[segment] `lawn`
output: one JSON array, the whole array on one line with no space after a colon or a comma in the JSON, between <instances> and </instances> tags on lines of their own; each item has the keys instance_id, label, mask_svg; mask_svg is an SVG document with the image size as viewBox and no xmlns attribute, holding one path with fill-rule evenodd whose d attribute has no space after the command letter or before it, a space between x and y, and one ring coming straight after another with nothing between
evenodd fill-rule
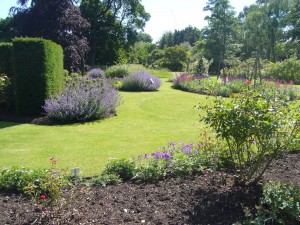
<instances>
[{"instance_id":1,"label":"lawn","mask_svg":"<svg viewBox=\"0 0 300 225\"><path fill-rule=\"evenodd\" d=\"M165 71L160 77L162 77L163 84L158 92L143 92L139 93L121 92L122 100L121 106L117 108L117 116L108 119L85 123L59 126L46 126L27 124L19 124L0 121L0 167L21 166L27 166L31 168L46 168L50 166L50 157L53 156L58 160L57 167L69 169L73 167L79 167L84 176L99 174L110 158L116 158L136 156L140 154L156 151L161 146L165 146L169 141L182 142L188 142L197 141L199 135L204 126L198 122L200 110L193 107L196 105L208 103L209 98L201 95L179 91L171 88L171 83L167 82L167 72L171 77L171 73Z\"/></svg>"}]
</instances>

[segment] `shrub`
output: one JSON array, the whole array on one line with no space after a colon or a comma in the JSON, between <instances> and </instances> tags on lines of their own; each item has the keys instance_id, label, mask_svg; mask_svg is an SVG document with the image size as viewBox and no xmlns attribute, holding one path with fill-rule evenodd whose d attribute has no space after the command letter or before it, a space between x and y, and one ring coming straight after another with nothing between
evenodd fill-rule
<instances>
[{"instance_id":1,"label":"shrub","mask_svg":"<svg viewBox=\"0 0 300 225\"><path fill-rule=\"evenodd\" d=\"M213 140L205 135L203 141L195 145L193 143L189 144L180 143L178 145L171 141L167 147L162 147L163 151L158 151L150 154L140 155L137 160L133 179L143 181L152 181L161 180L167 177L178 177L192 175L201 173L207 168L215 168L218 163L218 157L216 154L218 146Z\"/></svg>"},{"instance_id":2,"label":"shrub","mask_svg":"<svg viewBox=\"0 0 300 225\"><path fill-rule=\"evenodd\" d=\"M7 74L0 74L0 105L4 105L7 101L9 92L8 94L8 92L10 88L11 83L10 79L5 75Z\"/></svg>"},{"instance_id":3,"label":"shrub","mask_svg":"<svg viewBox=\"0 0 300 225\"><path fill-rule=\"evenodd\" d=\"M260 204L261 205L257 206L256 218L252 219L251 213L246 208L246 216L249 219L242 224L248 225L253 224L265 224L266 221L269 221L268 224L285 224L285 222L289 222L289 224L299 224L300 220L300 190L298 186L287 184L283 184L271 182L265 185L263 189L263 195L260 200Z\"/></svg>"},{"instance_id":4,"label":"shrub","mask_svg":"<svg viewBox=\"0 0 300 225\"><path fill-rule=\"evenodd\" d=\"M116 66L112 66L105 70L104 75L104 77L111 78L121 78L125 77L130 73L127 67L123 65L114 65Z\"/></svg>"},{"instance_id":5,"label":"shrub","mask_svg":"<svg viewBox=\"0 0 300 225\"><path fill-rule=\"evenodd\" d=\"M270 63L266 66L265 71L265 75L266 77L270 77L284 81L288 81L286 82L292 81L296 84L300 84L300 61L299 59L298 61L296 56L294 56L282 62Z\"/></svg>"},{"instance_id":6,"label":"shrub","mask_svg":"<svg viewBox=\"0 0 300 225\"><path fill-rule=\"evenodd\" d=\"M217 133L217 137L225 141L227 147L229 162L236 165L236 171L239 171L239 178L242 183L246 183L250 182L257 183L265 171L276 157L290 147L297 135L300 131L299 116L296 111L294 114L287 101L279 99L275 97L269 100L261 97L259 93L248 91L240 98L232 99L229 103L219 98L216 99L213 107L209 106L199 107L206 109L207 115L200 120L208 124Z\"/></svg>"},{"instance_id":7,"label":"shrub","mask_svg":"<svg viewBox=\"0 0 300 225\"><path fill-rule=\"evenodd\" d=\"M137 72L129 75L123 79L122 84L121 90L128 91L153 91L158 89L161 85L161 80L158 78L153 76L149 73L143 71L139 71Z\"/></svg>"},{"instance_id":8,"label":"shrub","mask_svg":"<svg viewBox=\"0 0 300 225\"><path fill-rule=\"evenodd\" d=\"M111 160L106 166L103 173L105 175L113 174L119 176L123 181L130 180L132 177L133 179L133 173L135 166L135 164L133 160L122 158L124 159Z\"/></svg>"},{"instance_id":9,"label":"shrub","mask_svg":"<svg viewBox=\"0 0 300 225\"><path fill-rule=\"evenodd\" d=\"M12 56L13 48L12 43L0 43L0 74L3 73L10 77L13 75L13 60Z\"/></svg>"},{"instance_id":10,"label":"shrub","mask_svg":"<svg viewBox=\"0 0 300 225\"><path fill-rule=\"evenodd\" d=\"M94 120L107 117L115 112L115 108L120 104L120 97L117 90L105 79L98 79L78 78L68 81L63 92L59 93L52 97L46 100L43 108L48 116L52 119L63 122L80 121Z\"/></svg>"},{"instance_id":11,"label":"shrub","mask_svg":"<svg viewBox=\"0 0 300 225\"><path fill-rule=\"evenodd\" d=\"M100 187L104 187L108 185L115 185L121 183L122 181L118 175L112 174L106 174L108 175L103 175L92 179L92 185L95 186Z\"/></svg>"},{"instance_id":12,"label":"shrub","mask_svg":"<svg viewBox=\"0 0 300 225\"><path fill-rule=\"evenodd\" d=\"M14 167L10 169L3 169L0 176L0 189L4 191L13 192L22 192L26 189L28 185L41 177L45 176L45 172L41 170L31 170L25 167Z\"/></svg>"},{"instance_id":13,"label":"shrub","mask_svg":"<svg viewBox=\"0 0 300 225\"><path fill-rule=\"evenodd\" d=\"M88 72L88 77L91 78L102 78L102 77L104 73L105 72L101 69L99 68L95 68L91 70Z\"/></svg>"},{"instance_id":14,"label":"shrub","mask_svg":"<svg viewBox=\"0 0 300 225\"><path fill-rule=\"evenodd\" d=\"M42 109L41 107L46 99L63 89L64 83L63 60L63 52L60 46L51 41L35 38L15 38L13 41L14 74L15 100L15 105L17 114L26 115L37 115L41 113Z\"/></svg>"},{"instance_id":15,"label":"shrub","mask_svg":"<svg viewBox=\"0 0 300 225\"><path fill-rule=\"evenodd\" d=\"M60 192L62 188L68 185L67 180L62 176L54 174L53 167L49 170L31 170L27 168L23 167L14 167L10 169L3 169L0 176L0 190L10 192L18 192L27 194L33 196L36 200L38 202L46 197L50 203L52 203L57 200L60 196Z\"/></svg>"}]
</instances>

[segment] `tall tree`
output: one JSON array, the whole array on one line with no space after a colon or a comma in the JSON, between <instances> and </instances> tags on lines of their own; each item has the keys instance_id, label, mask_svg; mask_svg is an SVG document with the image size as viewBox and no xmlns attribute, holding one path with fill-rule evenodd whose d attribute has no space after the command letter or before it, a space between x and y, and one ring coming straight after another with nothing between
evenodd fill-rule
<instances>
[{"instance_id":1,"label":"tall tree","mask_svg":"<svg viewBox=\"0 0 300 225\"><path fill-rule=\"evenodd\" d=\"M90 65L101 64L111 64L118 60L118 53L121 49L126 50L135 43L137 36L138 30L142 30L148 20L149 20L150 16L145 10L140 0L82 0L80 6L81 14L90 22L91 26L88 34L88 38L90 43L90 49L88 61Z\"/></svg>"},{"instance_id":2,"label":"tall tree","mask_svg":"<svg viewBox=\"0 0 300 225\"><path fill-rule=\"evenodd\" d=\"M215 71L218 74L220 74L220 70L224 67L224 62L228 45L233 42L235 35L236 35L235 28L237 25L237 18L235 18L235 13L232 6L229 4L229 0L208 0L207 5L204 7L204 11L210 11L211 15L204 17L208 22L208 26L204 30L204 37L206 41L206 58L213 58Z\"/></svg>"},{"instance_id":3,"label":"tall tree","mask_svg":"<svg viewBox=\"0 0 300 225\"><path fill-rule=\"evenodd\" d=\"M30 6L27 8L28 0L19 0L18 3L22 6L16 10L15 19L16 17L16 25L20 36L39 37L52 40L63 47L65 58L64 57L65 67L66 68L71 71L78 71L82 69L84 56L85 56L89 49L87 40L84 36L83 33L90 25L81 15L79 10L72 0L32 0Z\"/></svg>"}]
</instances>

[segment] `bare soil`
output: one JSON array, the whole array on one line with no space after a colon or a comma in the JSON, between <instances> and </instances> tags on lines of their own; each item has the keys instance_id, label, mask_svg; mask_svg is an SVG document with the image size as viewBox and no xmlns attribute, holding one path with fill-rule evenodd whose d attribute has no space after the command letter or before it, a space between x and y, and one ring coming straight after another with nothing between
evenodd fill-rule
<instances>
[{"instance_id":1,"label":"bare soil","mask_svg":"<svg viewBox=\"0 0 300 225\"><path fill-rule=\"evenodd\" d=\"M231 224L235 222L242 221L244 215L243 210L246 206L254 212L262 192L262 185L247 187L231 186L230 177L227 173L226 180L220 172L209 172L208 175L176 179L170 179L154 183L137 183L127 182L114 186L99 188L81 184L69 190L64 190L62 199L52 207L43 203L37 204L31 198L18 194L8 193L0 193L0 224L113 224L164 224L221 225ZM288 183L292 183L300 186L300 151L286 155L288 156L278 159L275 163L266 173L262 182L273 180ZM286 224L296 225L295 222Z\"/></svg>"}]
</instances>

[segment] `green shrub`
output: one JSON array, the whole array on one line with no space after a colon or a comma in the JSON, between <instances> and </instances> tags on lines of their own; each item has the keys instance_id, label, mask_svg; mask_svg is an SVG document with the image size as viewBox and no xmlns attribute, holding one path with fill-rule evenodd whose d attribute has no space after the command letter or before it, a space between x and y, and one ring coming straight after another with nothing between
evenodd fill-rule
<instances>
[{"instance_id":1,"label":"green shrub","mask_svg":"<svg viewBox=\"0 0 300 225\"><path fill-rule=\"evenodd\" d=\"M236 165L236 170L242 183L246 183L250 182L257 183L265 171L276 157L280 154L289 149L300 130L299 117L299 113L292 111L292 108L287 101L278 99L275 95L272 99L263 99L260 94L247 91L241 98L233 99L229 102L225 101L220 98L216 99L213 106L199 106L207 111L207 115L201 119L214 130L219 138L225 141L227 147L228 157L229 162Z\"/></svg>"},{"instance_id":2,"label":"green shrub","mask_svg":"<svg viewBox=\"0 0 300 225\"><path fill-rule=\"evenodd\" d=\"M2 73L7 74L8 77L11 77L13 74L13 60L12 55L13 49L12 51L13 46L12 43L0 43L0 74Z\"/></svg>"},{"instance_id":3,"label":"green shrub","mask_svg":"<svg viewBox=\"0 0 300 225\"><path fill-rule=\"evenodd\" d=\"M118 175L112 174L108 174L106 175L100 176L93 179L92 181L92 185L95 186L100 187L104 187L108 185L115 185L121 183L122 181Z\"/></svg>"},{"instance_id":4,"label":"green shrub","mask_svg":"<svg viewBox=\"0 0 300 225\"><path fill-rule=\"evenodd\" d=\"M130 73L129 69L124 65L114 65L116 66L112 66L105 70L104 75L104 77L111 78L122 78L126 76Z\"/></svg>"},{"instance_id":5,"label":"green shrub","mask_svg":"<svg viewBox=\"0 0 300 225\"><path fill-rule=\"evenodd\" d=\"M9 96L8 96L10 88L11 88L11 83L10 79L5 75L7 74L0 74L0 106L6 104Z\"/></svg>"},{"instance_id":6,"label":"green shrub","mask_svg":"<svg viewBox=\"0 0 300 225\"><path fill-rule=\"evenodd\" d=\"M0 190L10 192L22 192L26 189L28 185L41 177L45 176L45 172L41 170L31 170L27 168L23 167L14 167L10 169L3 169L0 176Z\"/></svg>"},{"instance_id":7,"label":"green shrub","mask_svg":"<svg viewBox=\"0 0 300 225\"><path fill-rule=\"evenodd\" d=\"M300 60L297 60L296 56L294 56L282 62L270 63L266 66L265 71L265 76L275 78L284 81L292 81L296 84L300 84Z\"/></svg>"},{"instance_id":8,"label":"green shrub","mask_svg":"<svg viewBox=\"0 0 300 225\"><path fill-rule=\"evenodd\" d=\"M113 174L119 176L123 181L129 180L133 177L133 173L135 166L135 164L133 160L122 158L124 159L111 160L106 166L104 170L103 174Z\"/></svg>"},{"instance_id":9,"label":"green shrub","mask_svg":"<svg viewBox=\"0 0 300 225\"><path fill-rule=\"evenodd\" d=\"M248 225L256 225L265 224L266 220L270 224L285 224L287 221L290 224L299 224L300 220L300 190L298 186L287 184L283 184L271 182L265 185L263 189L263 195L260 200L260 204L257 208L257 210L255 218L252 218L252 214L247 209L245 210L247 219L243 224Z\"/></svg>"},{"instance_id":10,"label":"green shrub","mask_svg":"<svg viewBox=\"0 0 300 225\"><path fill-rule=\"evenodd\" d=\"M44 100L55 94L63 89L64 83L63 58L63 52L60 46L51 41L35 38L15 38L13 42L14 76L15 76L14 82L15 92L15 106L17 114L28 115L37 115L41 113Z\"/></svg>"}]
</instances>

